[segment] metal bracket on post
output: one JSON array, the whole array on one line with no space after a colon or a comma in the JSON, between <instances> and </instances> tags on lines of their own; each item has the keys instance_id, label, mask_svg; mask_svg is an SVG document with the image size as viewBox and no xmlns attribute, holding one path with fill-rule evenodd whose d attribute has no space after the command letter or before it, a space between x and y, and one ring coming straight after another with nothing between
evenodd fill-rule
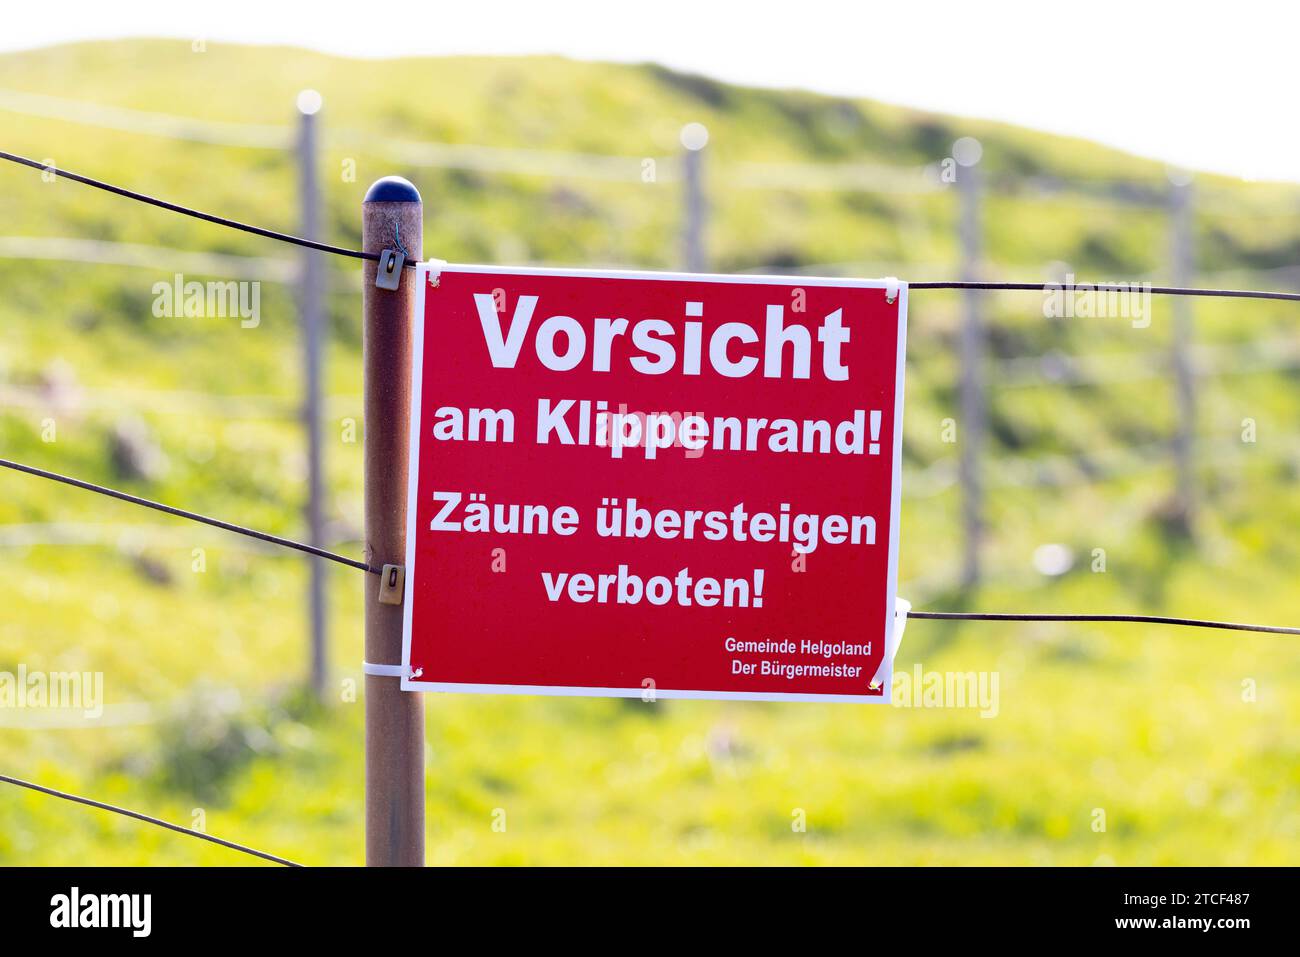
<instances>
[{"instance_id":1,"label":"metal bracket on post","mask_svg":"<svg viewBox=\"0 0 1300 957\"><path fill-rule=\"evenodd\" d=\"M383 566L378 597L379 602L386 604L397 605L402 604L404 595L404 583L405 571L404 566L393 564L387 564Z\"/></svg>"},{"instance_id":2,"label":"metal bracket on post","mask_svg":"<svg viewBox=\"0 0 1300 957\"><path fill-rule=\"evenodd\" d=\"M403 268L407 258L404 253L391 249L384 249L380 255L379 263L376 276L376 284L378 288L394 291L399 288Z\"/></svg>"}]
</instances>

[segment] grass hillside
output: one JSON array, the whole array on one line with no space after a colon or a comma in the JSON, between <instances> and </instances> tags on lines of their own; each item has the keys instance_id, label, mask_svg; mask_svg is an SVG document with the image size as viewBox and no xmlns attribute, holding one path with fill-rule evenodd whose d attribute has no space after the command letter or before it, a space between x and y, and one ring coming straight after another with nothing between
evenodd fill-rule
<instances>
[{"instance_id":1,"label":"grass hillside","mask_svg":"<svg viewBox=\"0 0 1300 957\"><path fill-rule=\"evenodd\" d=\"M200 141L290 136L299 89L322 92L324 240L359 246L361 197L372 180L394 172L415 181L425 198L425 255L454 261L678 268L682 203L673 160L682 124L704 122L711 268L956 279L958 199L951 188L878 192L799 184L757 189L753 164L821 164L832 170L939 167L962 135L983 143L985 277L1168 280L1168 215L1148 202L1169 188L1163 166L1080 141L861 101L736 87L658 67L578 63L556 58L357 61L303 51L154 40L73 45L0 57L0 148L240 220L297 230L295 158L284 150ZM1300 864L1300 646L1290 637L1124 626L914 622L896 668L999 673L999 713L855 706L428 696L428 860L437 864L756 863ZM944 420L957 417L959 298L918 290L910 302L900 594L932 610L1136 612L1300 625L1300 545L1289 530L1300 524L1300 312L1294 303L1196 300L1199 513L1190 539L1169 520L1174 392L1168 369L1172 303L1157 299L1149 329L1118 319L1045 320L1039 294L989 295L987 579L977 591L959 589L960 503ZM305 566L300 557L84 492L3 470L0 474L0 670L102 671L107 711L96 723L0 708L0 771L149 812L315 865L362 861L361 581L350 568L330 571L332 695L320 706L301 690L306 667ZM182 270L190 278L291 274L293 249L0 163L0 455L282 534L303 535L304 445L297 409L301 361L292 285L264 282L258 328L229 319L155 318L152 286ZM118 817L0 786L0 864L244 864L240 855ZM1196 178L1196 281L1286 289L1300 267L1300 189L1206 176ZM331 529L338 550L361 553L360 287L354 262L331 259L326 427ZM451 149L452 166L421 165L409 144L454 144L631 158L601 178L494 171L501 154ZM174 127L169 115L205 122L180 139L120 127ZM1033 558L1044 544L1066 559L1045 575ZM66 262L58 239L98 240ZM128 266L120 244L161 247ZM104 107L75 122L65 100ZM235 257L194 263L174 251ZM641 180L642 159L656 160L654 182Z\"/></svg>"}]
</instances>

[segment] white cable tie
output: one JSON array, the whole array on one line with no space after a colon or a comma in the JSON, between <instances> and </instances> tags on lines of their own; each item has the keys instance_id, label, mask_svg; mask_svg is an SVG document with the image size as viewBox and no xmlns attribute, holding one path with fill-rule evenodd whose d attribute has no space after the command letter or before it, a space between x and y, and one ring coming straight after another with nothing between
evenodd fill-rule
<instances>
[{"instance_id":1,"label":"white cable tie","mask_svg":"<svg viewBox=\"0 0 1300 957\"><path fill-rule=\"evenodd\" d=\"M874 689L881 682L883 674L887 672L892 673L894 660L900 646L906 626L908 614L912 607L910 602L904 599L896 597L894 627L886 646L885 652L877 671L869 685Z\"/></svg>"},{"instance_id":2,"label":"white cable tie","mask_svg":"<svg viewBox=\"0 0 1300 957\"><path fill-rule=\"evenodd\" d=\"M898 299L900 288L903 284L897 277L886 277L882 280L885 282L886 300L888 304L894 304Z\"/></svg>"},{"instance_id":3,"label":"white cable tie","mask_svg":"<svg viewBox=\"0 0 1300 957\"><path fill-rule=\"evenodd\" d=\"M367 675L393 677L403 677L407 675L408 671L407 666L399 664L379 664L367 662L363 662L363 672Z\"/></svg>"},{"instance_id":4,"label":"white cable tie","mask_svg":"<svg viewBox=\"0 0 1300 957\"><path fill-rule=\"evenodd\" d=\"M433 286L438 286L442 269L447 265L447 261L439 259L429 259L423 263L427 271L428 283Z\"/></svg>"}]
</instances>

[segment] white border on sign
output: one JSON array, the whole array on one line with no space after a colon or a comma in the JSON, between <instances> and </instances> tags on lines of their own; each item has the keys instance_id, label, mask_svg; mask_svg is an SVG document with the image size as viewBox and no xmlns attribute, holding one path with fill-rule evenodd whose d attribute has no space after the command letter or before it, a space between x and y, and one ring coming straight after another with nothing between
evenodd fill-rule
<instances>
[{"instance_id":1,"label":"white border on sign","mask_svg":"<svg viewBox=\"0 0 1300 957\"><path fill-rule=\"evenodd\" d=\"M648 271L489 266L420 262L415 269L416 297L412 347L405 580L403 611L402 673L401 690L453 693L634 698L759 701L878 703L891 702L893 663L887 659L895 624L901 494L901 467L908 286L900 281L794 276L697 274ZM410 678L417 505L421 399L423 371L426 293L430 271L513 275L787 285L884 289L896 284L899 291L891 513L883 653L886 667L881 680L881 695L824 694L683 690L652 688L608 688L604 687L454 683L417 680Z\"/></svg>"}]
</instances>

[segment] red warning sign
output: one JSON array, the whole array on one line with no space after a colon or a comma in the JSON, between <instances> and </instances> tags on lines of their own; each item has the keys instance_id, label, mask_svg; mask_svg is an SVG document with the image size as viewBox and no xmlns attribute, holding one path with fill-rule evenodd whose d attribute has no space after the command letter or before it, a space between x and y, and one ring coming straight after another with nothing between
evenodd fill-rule
<instances>
[{"instance_id":1,"label":"red warning sign","mask_svg":"<svg viewBox=\"0 0 1300 957\"><path fill-rule=\"evenodd\" d=\"M431 691L775 700L886 700L890 675L881 666L894 623L907 287L888 281L537 270L421 264L413 364L403 689Z\"/></svg>"}]
</instances>

